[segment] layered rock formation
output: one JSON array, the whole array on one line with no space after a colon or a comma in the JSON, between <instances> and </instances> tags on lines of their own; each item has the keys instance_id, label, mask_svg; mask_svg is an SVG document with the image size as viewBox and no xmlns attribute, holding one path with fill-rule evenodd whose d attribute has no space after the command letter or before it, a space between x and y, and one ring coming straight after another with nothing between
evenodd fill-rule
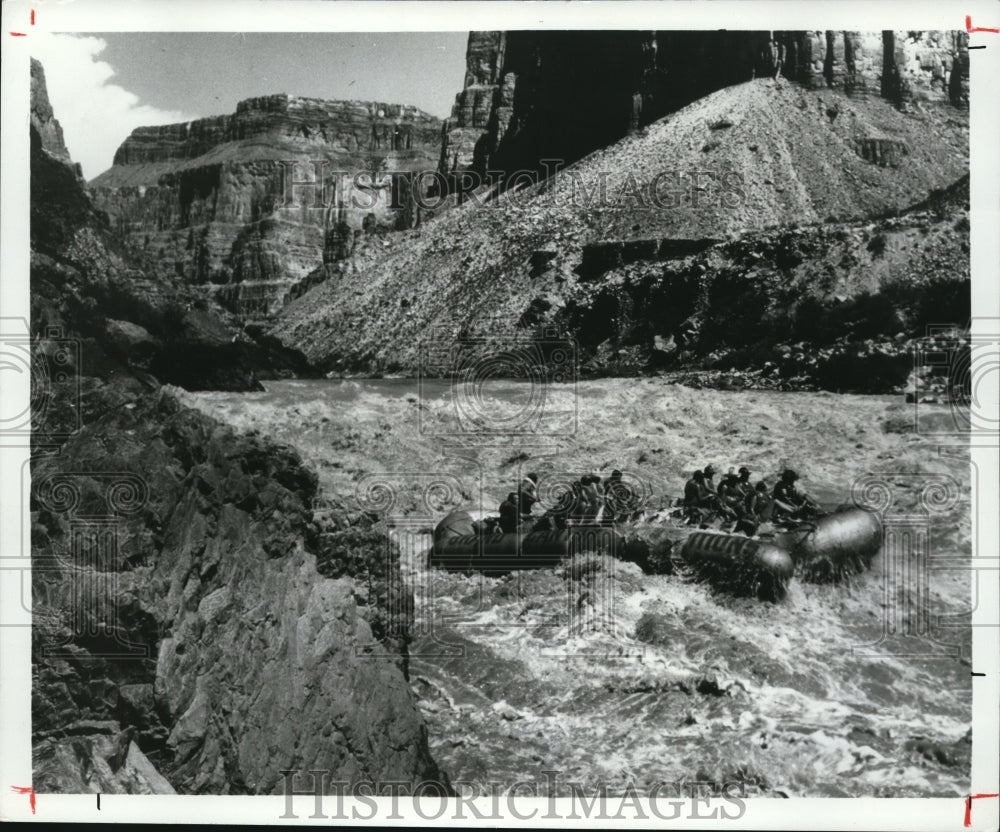
<instances>
[{"instance_id":1,"label":"layered rock formation","mask_svg":"<svg viewBox=\"0 0 1000 832\"><path fill-rule=\"evenodd\" d=\"M851 392L880 392L903 385L913 368L913 356L930 323L963 326L970 316L969 176L898 216L850 223L827 223L748 234L734 241L711 241L644 240L595 244L584 248L580 282L568 294L558 314L562 328L578 333L581 363L585 371L616 375L694 367L715 372L750 371L745 383L782 388L808 386Z\"/></svg>"},{"instance_id":2,"label":"layered rock formation","mask_svg":"<svg viewBox=\"0 0 1000 832\"><path fill-rule=\"evenodd\" d=\"M428 364L427 344L460 342L490 354L527 339L543 338L548 326L569 322L559 312L581 281L612 279L601 259L622 262L663 251L673 256L721 241L785 226L859 221L907 209L936 188L947 187L968 172L968 114L946 102L928 102L906 114L880 96L852 97L839 90L759 78L714 92L562 170L545 181L486 199L481 193L416 230L402 233L403 240L363 268L349 286L332 279L288 306L272 331L287 343L298 345L326 371L352 373L453 373L448 363ZM956 242L954 255L965 259L950 267L935 259L944 280L967 273L967 256ZM565 335L586 340L578 318ZM843 269L863 268L862 262L850 260Z\"/></svg>"},{"instance_id":3,"label":"layered rock formation","mask_svg":"<svg viewBox=\"0 0 1000 832\"><path fill-rule=\"evenodd\" d=\"M412 781L439 777L407 678L410 600L401 590L396 555L385 532L319 495L316 477L293 450L254 436L242 436L182 404L158 379L193 380L192 386L247 389L263 363L289 361L289 351L249 339L182 287L173 287L125 253L70 167L47 150L32 122L31 249L32 412L31 521L33 614L32 685L33 787L40 792L258 794L283 792L282 769L326 769L334 780Z\"/></svg>"},{"instance_id":4,"label":"layered rock formation","mask_svg":"<svg viewBox=\"0 0 1000 832\"><path fill-rule=\"evenodd\" d=\"M440 171L454 179L459 170L487 171L537 170L540 159L559 159L569 163L717 89L757 77L774 76L780 62L782 75L806 86L840 89L852 95L878 94L901 106L920 100L968 104L967 35L963 32L724 31L712 32L588 32L515 31L470 33L465 85L444 128Z\"/></svg>"},{"instance_id":5,"label":"layered rock formation","mask_svg":"<svg viewBox=\"0 0 1000 832\"><path fill-rule=\"evenodd\" d=\"M109 228L106 216L95 209L75 169L44 150L39 132L31 125L31 305L33 326L42 333L51 329L73 334L90 372L134 375L155 383L167 382L193 389L259 389L258 379L311 372L302 355L265 336L251 336L235 324L227 313L175 279L158 273L156 266L126 249Z\"/></svg>"},{"instance_id":6,"label":"layered rock formation","mask_svg":"<svg viewBox=\"0 0 1000 832\"><path fill-rule=\"evenodd\" d=\"M404 187L400 174L434 170L439 158L440 120L411 107L374 102L332 101L275 95L241 101L235 114L158 127L139 128L118 148L113 167L90 182L96 205L110 215L114 227L133 246L166 265L181 281L196 285L245 319L265 319L281 308L288 290L323 262L328 235L372 233L416 222L411 187ZM432 178L414 187L431 188Z\"/></svg>"}]
</instances>

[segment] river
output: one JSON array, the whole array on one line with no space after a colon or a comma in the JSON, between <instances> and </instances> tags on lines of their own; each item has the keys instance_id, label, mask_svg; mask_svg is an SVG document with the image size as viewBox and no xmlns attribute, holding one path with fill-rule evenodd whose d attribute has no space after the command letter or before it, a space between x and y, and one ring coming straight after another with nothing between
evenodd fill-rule
<instances>
[{"instance_id":1,"label":"river","mask_svg":"<svg viewBox=\"0 0 1000 832\"><path fill-rule=\"evenodd\" d=\"M969 792L970 662L970 477L967 451L938 452L942 437L926 431L952 418L946 406L924 406L921 432L913 430L913 408L890 396L693 390L650 377L557 384L541 381L300 380L267 382L263 393L180 393L186 402L242 430L253 430L296 447L319 475L323 492L337 500L377 499L388 509L406 580L415 593L417 618L410 662L410 680L426 719L433 753L453 780L508 784L526 779L622 790L629 781L640 791L659 781L741 782L747 793L777 796L948 796ZM528 470L546 478L622 470L646 488L653 509L681 494L687 472L710 463L721 471L745 465L772 485L783 466L795 467L809 492L825 502L847 502L874 482L891 495L886 524L907 525L904 549L878 555L870 571L840 584L816 585L793 579L787 598L778 604L728 597L683 575L644 575L635 565L606 559L582 577L571 565L496 578L441 573L424 565L432 526L452 504L493 509ZM656 535L654 524L640 523L632 532Z\"/></svg>"}]
</instances>

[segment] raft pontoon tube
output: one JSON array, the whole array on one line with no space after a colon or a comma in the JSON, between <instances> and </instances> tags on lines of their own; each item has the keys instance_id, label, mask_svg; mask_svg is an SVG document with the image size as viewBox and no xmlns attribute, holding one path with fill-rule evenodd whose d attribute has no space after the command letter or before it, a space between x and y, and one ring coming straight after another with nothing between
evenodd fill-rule
<instances>
[{"instance_id":1,"label":"raft pontoon tube","mask_svg":"<svg viewBox=\"0 0 1000 832\"><path fill-rule=\"evenodd\" d=\"M798 571L804 579L814 582L826 582L838 580L846 575L856 574L869 568L874 557L881 548L883 536L882 526L877 514L855 507L842 507L812 523L805 524L800 528L775 535L775 544L790 551Z\"/></svg>"},{"instance_id":2,"label":"raft pontoon tube","mask_svg":"<svg viewBox=\"0 0 1000 832\"><path fill-rule=\"evenodd\" d=\"M740 595L751 595L764 600L780 600L786 594L788 582L794 571L794 563L789 552L775 545L743 536L717 532L699 531L689 536L682 546L680 554L699 576L718 588Z\"/></svg>"},{"instance_id":3,"label":"raft pontoon tube","mask_svg":"<svg viewBox=\"0 0 1000 832\"><path fill-rule=\"evenodd\" d=\"M472 515L465 511L455 511L444 518L435 529L433 546L430 556L430 565L452 571L477 571L497 573L554 566L565 558L582 553L613 555L624 546L624 538L609 526L595 525L581 525L562 530L533 531L514 533L478 534Z\"/></svg>"},{"instance_id":4,"label":"raft pontoon tube","mask_svg":"<svg viewBox=\"0 0 1000 832\"><path fill-rule=\"evenodd\" d=\"M777 533L769 541L716 532L698 532L691 535L681 548L681 555L699 575L717 587L741 595L753 595L764 600L778 600L786 594L788 582L794 573L811 582L835 581L869 568L882 543L882 527L877 515L858 508L842 507L830 514L792 530Z\"/></svg>"}]
</instances>

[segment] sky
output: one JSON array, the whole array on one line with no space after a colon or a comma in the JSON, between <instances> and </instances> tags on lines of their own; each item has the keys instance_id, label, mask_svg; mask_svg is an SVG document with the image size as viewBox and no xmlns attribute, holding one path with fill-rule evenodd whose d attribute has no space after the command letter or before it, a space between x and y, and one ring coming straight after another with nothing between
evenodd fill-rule
<instances>
[{"instance_id":1,"label":"sky","mask_svg":"<svg viewBox=\"0 0 1000 832\"><path fill-rule=\"evenodd\" d=\"M73 160L81 163L85 177L90 180L111 166L115 150L134 128L182 121L234 112L237 102L247 98L282 92L306 97L369 100L413 105L444 119L464 81L467 32L421 33L149 33L33 34L32 55L43 63L50 100Z\"/></svg>"}]
</instances>

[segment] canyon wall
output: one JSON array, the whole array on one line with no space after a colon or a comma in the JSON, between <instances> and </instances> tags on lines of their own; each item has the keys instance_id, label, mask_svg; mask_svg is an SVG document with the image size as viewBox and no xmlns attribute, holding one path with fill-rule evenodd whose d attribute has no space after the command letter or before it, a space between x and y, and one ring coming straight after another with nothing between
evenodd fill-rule
<instances>
[{"instance_id":1,"label":"canyon wall","mask_svg":"<svg viewBox=\"0 0 1000 832\"><path fill-rule=\"evenodd\" d=\"M967 35L963 32L725 31L685 32L622 31L604 32L515 31L470 33L464 89L457 95L451 118L444 124L440 170L454 181L460 170L495 171L537 170L541 159L559 159L570 163L722 87L777 73L805 86L838 89L852 96L878 95L903 108L918 100L968 105Z\"/></svg>"},{"instance_id":2,"label":"canyon wall","mask_svg":"<svg viewBox=\"0 0 1000 832\"><path fill-rule=\"evenodd\" d=\"M40 793L281 794L286 784L281 769L325 769L332 780L414 781L442 777L428 751L426 731L408 682L408 641L412 604L399 577L396 552L368 517L322 495L317 478L294 450L256 435L241 435L183 404L183 394L160 384L161 380L208 388L254 389L254 373L267 367L300 370L285 347L256 343L189 287L148 271L117 238L87 194L69 159L47 149L58 133L36 129L54 122L38 71L31 113L31 280L32 390L30 511L32 614L32 785ZM309 788L308 773L294 785Z\"/></svg>"},{"instance_id":3,"label":"canyon wall","mask_svg":"<svg viewBox=\"0 0 1000 832\"><path fill-rule=\"evenodd\" d=\"M83 176L78 166L72 163L64 138L61 125L54 115L48 96L44 70L40 62L32 58L30 62L30 123L38 137L42 149L60 161L70 165L78 176Z\"/></svg>"},{"instance_id":4,"label":"canyon wall","mask_svg":"<svg viewBox=\"0 0 1000 832\"><path fill-rule=\"evenodd\" d=\"M278 310L295 284L328 259L346 237L354 238L419 222L419 212L412 209L412 190L401 174L434 169L439 159L440 121L416 108L375 102L332 101L276 95L240 101L236 113L182 124L137 128L118 150L112 167L89 183L96 206L108 214L117 232L178 279L197 286L246 320L264 320Z\"/></svg>"}]
</instances>

